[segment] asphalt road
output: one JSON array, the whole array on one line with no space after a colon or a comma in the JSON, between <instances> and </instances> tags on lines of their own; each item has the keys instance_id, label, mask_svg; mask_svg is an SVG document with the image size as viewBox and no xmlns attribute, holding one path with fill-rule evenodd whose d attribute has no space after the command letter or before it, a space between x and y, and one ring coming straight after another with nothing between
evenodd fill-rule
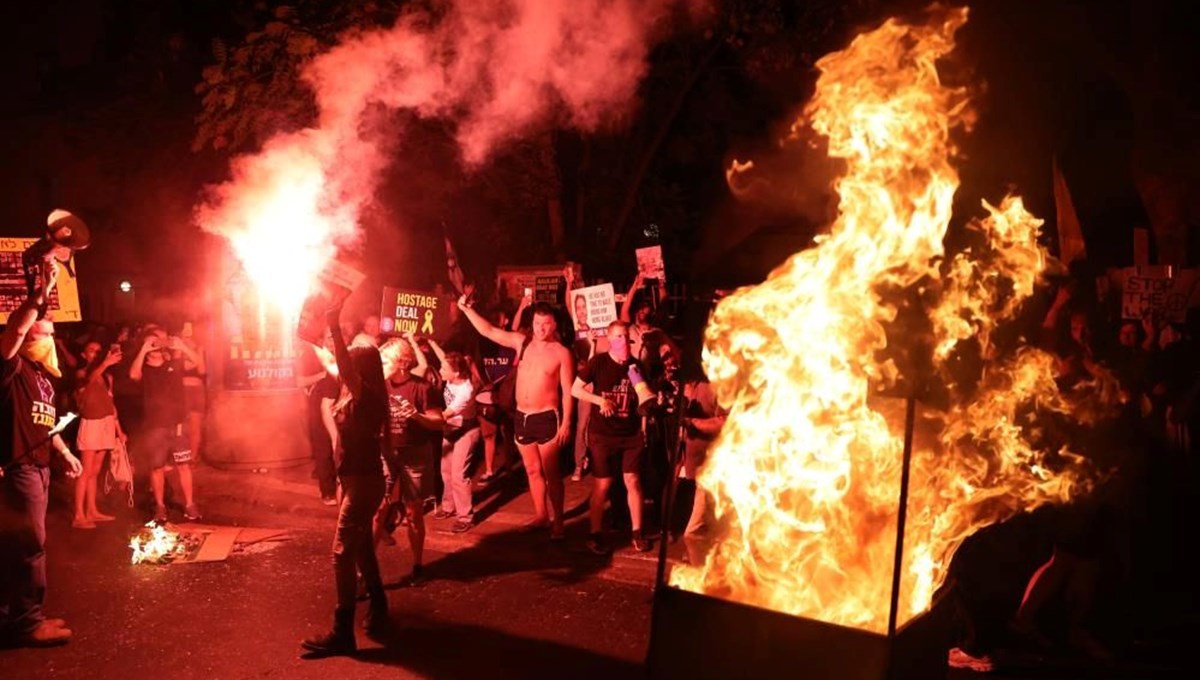
<instances>
[{"instance_id":1,"label":"asphalt road","mask_svg":"<svg viewBox=\"0 0 1200 680\"><path fill-rule=\"evenodd\" d=\"M476 494L482 523L466 534L449 533L450 521L431 521L426 560L429 580L418 588L402 585L411 565L405 543L382 547L380 555L396 630L383 644L359 635L359 655L313 660L301 658L299 640L329 626L334 602L330 547L335 510L321 505L305 470L261 474L200 469L197 478L206 523L288 530L288 540L254 545L212 564L129 565L128 538L146 518L144 508L120 508L118 520L89 531L71 529L65 501L69 486L56 484L49 522L49 615L66 618L76 637L60 649L0 649L0 678L178 679L205 678L642 678L650 625L655 556L638 554L625 547L609 558L597 558L584 550L587 483L568 483L568 541L562 546L521 530L532 516L527 492L511 479ZM1104 666L1073 655L1005 654L995 678L1168 678L1185 676L1177 651L1142 650L1137 660ZM977 677L969 671L950 670L949 680Z\"/></svg>"}]
</instances>

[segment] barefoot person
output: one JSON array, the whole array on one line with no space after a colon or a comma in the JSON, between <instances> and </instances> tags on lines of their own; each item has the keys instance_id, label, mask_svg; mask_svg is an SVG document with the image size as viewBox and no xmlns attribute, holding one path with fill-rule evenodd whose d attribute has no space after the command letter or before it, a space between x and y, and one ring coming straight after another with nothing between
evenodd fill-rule
<instances>
[{"instance_id":1,"label":"barefoot person","mask_svg":"<svg viewBox=\"0 0 1200 680\"><path fill-rule=\"evenodd\" d=\"M56 424L55 392L52 380L61 377L56 358L53 325L48 319L38 319L39 309L46 304L57 281L58 262L47 261L41 277L30 296L12 313L0 339L0 350L3 354L0 366L0 643L27 646L47 646L67 643L72 635L62 619L47 619L43 613L46 591L45 519L49 497L50 460L55 451L64 459L70 476L77 477L83 467L58 435L51 433Z\"/></svg>"},{"instance_id":2,"label":"barefoot person","mask_svg":"<svg viewBox=\"0 0 1200 680\"><path fill-rule=\"evenodd\" d=\"M107 370L123 361L120 345L114 344L105 353L100 342L92 341L85 345L82 355L85 364L77 373L78 385L76 394L79 408L80 422L76 443L81 455L83 473L76 482L75 495L75 511L72 527L82 529L95 528L95 522L114 520L113 516L102 513L97 508L97 481L105 456L117 446L118 439L122 443L127 440L117 417L112 392L113 379Z\"/></svg>"},{"instance_id":3,"label":"barefoot person","mask_svg":"<svg viewBox=\"0 0 1200 680\"><path fill-rule=\"evenodd\" d=\"M518 352L515 396L517 413L514 418L514 437L525 468L536 515L535 526L551 526L551 540L563 539L563 483L559 468L558 451L570 435L573 401L570 393L574 374L574 360L569 350L558 340L556 319L553 308L543 302L533 305L532 335L528 337L522 333L503 330L494 326L472 308L468 292L459 299L458 306L474 328L489 340ZM546 504L548 494L553 511L553 519L549 515Z\"/></svg>"},{"instance_id":4,"label":"barefoot person","mask_svg":"<svg viewBox=\"0 0 1200 680\"><path fill-rule=\"evenodd\" d=\"M372 533L372 520L385 495L380 436L387 414L387 394L379 351L374 346L358 346L348 349L339 324L340 308L328 312L327 320L333 341L336 364L343 390L335 409L338 440L335 444L335 465L342 493L333 546L333 558L337 598L333 629L327 633L304 640L301 645L316 656L351 654L357 649L354 625L356 602L356 569L362 576L370 602L364 626L370 636L380 633L388 622L388 605L380 574Z\"/></svg>"}]
</instances>

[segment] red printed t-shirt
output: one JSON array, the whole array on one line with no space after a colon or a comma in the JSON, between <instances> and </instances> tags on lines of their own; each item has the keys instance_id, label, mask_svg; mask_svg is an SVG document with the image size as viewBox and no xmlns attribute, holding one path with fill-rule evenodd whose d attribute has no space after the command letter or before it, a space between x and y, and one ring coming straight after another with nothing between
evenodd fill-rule
<instances>
[{"instance_id":1,"label":"red printed t-shirt","mask_svg":"<svg viewBox=\"0 0 1200 680\"><path fill-rule=\"evenodd\" d=\"M0 372L0 447L0 466L12 463L30 463L41 466L49 465L51 445L49 433L56 423L55 390L50 377L38 365L17 356L3 362Z\"/></svg>"}]
</instances>

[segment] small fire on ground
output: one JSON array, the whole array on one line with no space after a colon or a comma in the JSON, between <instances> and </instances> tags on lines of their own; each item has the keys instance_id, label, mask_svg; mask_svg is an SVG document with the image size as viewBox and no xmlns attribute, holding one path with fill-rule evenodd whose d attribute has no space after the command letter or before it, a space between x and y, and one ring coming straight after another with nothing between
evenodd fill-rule
<instances>
[{"instance_id":1,"label":"small fire on ground","mask_svg":"<svg viewBox=\"0 0 1200 680\"><path fill-rule=\"evenodd\" d=\"M169 524L161 524L151 521L139 530L130 540L129 546L132 552L130 564L164 564L185 558L197 549L200 540L195 537L175 531Z\"/></svg>"},{"instance_id":2,"label":"small fire on ground","mask_svg":"<svg viewBox=\"0 0 1200 680\"><path fill-rule=\"evenodd\" d=\"M704 366L718 399L731 413L697 481L713 496L719 526L704 564L677 566L669 577L675 587L800 616L882 633L889 629L904 443L903 398L936 383L942 396L923 406L912 456L896 625L928 609L957 547L976 530L1044 504L1069 501L1094 485L1096 472L1062 440L1047 436L1053 418L1080 425L1112 403L1113 381L1104 375L1066 389L1055 381L1055 356L998 331L1034 292L1052 259L1038 241L1042 221L1029 214L1015 195L982 206L987 214L966 224L968 246L948 256L944 244L959 183L951 131L968 128L973 119L965 88L944 85L936 64L954 51L956 31L967 21L966 8L934 7L923 26L893 19L822 59L814 97L793 129L809 126L828 140L829 155L845 162L845 174L836 182L840 214L815 246L794 255L758 286L740 290L719 302L705 331ZM961 378L963 364L977 368L969 381ZM731 174L747 172L750 164L734 163Z\"/></svg>"}]
</instances>

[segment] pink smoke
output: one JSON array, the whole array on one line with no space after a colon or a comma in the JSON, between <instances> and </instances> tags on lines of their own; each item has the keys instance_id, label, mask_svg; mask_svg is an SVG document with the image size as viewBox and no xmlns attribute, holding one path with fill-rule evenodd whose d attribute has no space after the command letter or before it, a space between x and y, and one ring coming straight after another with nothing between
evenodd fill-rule
<instances>
[{"instance_id":1,"label":"pink smoke","mask_svg":"<svg viewBox=\"0 0 1200 680\"><path fill-rule=\"evenodd\" d=\"M455 125L463 162L471 167L483 164L502 144L550 126L592 131L620 122L637 104L637 88L648 67L647 58L653 42L665 36L672 25L706 16L709 0L460 0L450 3L438 18L408 13L389 29L357 33L307 65L303 76L315 91L319 114L314 128L273 138L259 154L234 159L230 181L213 189L196 214L202 228L228 237L249 272L262 244L286 243L294 263L273 286L301 295L336 246L352 246L357 236L357 219L372 197L387 155L380 133L367 117L370 106L411 110L423 117L447 119ZM259 265L265 276L278 277L282 272Z\"/></svg>"}]
</instances>

